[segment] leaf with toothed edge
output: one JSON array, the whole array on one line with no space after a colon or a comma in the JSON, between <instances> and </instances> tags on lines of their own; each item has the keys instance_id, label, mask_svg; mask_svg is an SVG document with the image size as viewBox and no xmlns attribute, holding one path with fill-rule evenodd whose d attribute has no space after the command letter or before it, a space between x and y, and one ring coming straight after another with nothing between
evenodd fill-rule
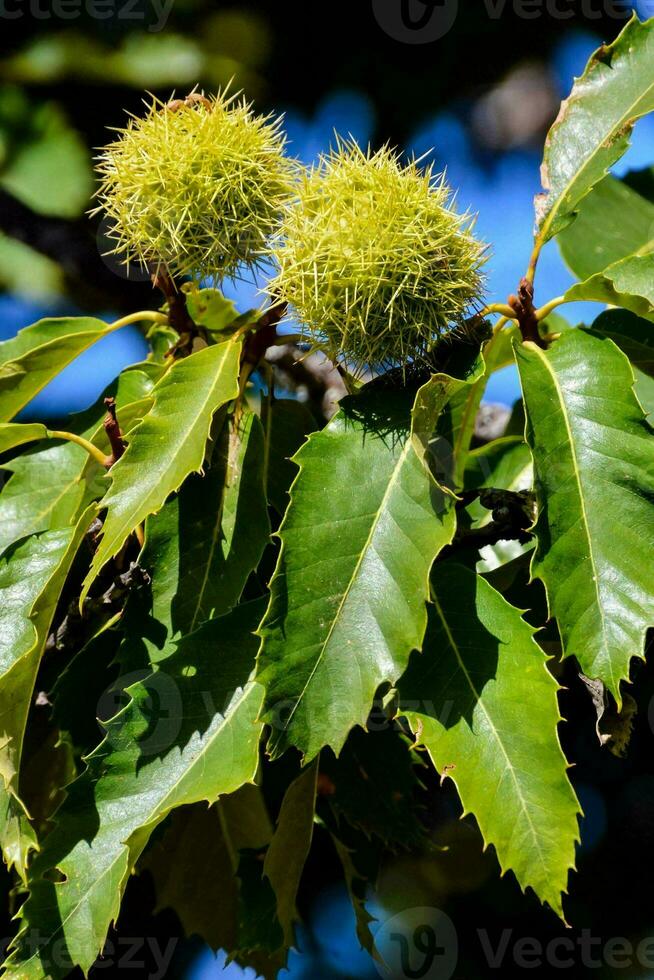
<instances>
[{"instance_id":1,"label":"leaf with toothed edge","mask_svg":"<svg viewBox=\"0 0 654 980\"><path fill-rule=\"evenodd\" d=\"M212 802L254 780L259 762L260 724L255 722L262 698L261 687L249 680L257 644L252 632L262 612L260 601L238 607L227 616L211 622L181 641L177 651L153 675L127 689L130 703L106 724L106 740L87 758L88 769L67 788L67 797L54 817L55 825L29 872L29 896L20 911L21 927L5 967L10 980L63 980L75 964L87 972L102 949L108 929L118 914L121 897L132 869L155 827L177 807L203 801ZM160 716L154 714L153 704L159 704Z\"/></svg>"},{"instance_id":2,"label":"leaf with toothed edge","mask_svg":"<svg viewBox=\"0 0 654 980\"><path fill-rule=\"evenodd\" d=\"M426 748L439 773L454 780L465 812L474 814L486 845L493 844L503 873L511 868L523 890L529 887L563 918L561 896L566 890L569 870L574 867L575 844L579 839L578 816L581 810L567 775L567 763L558 740L557 726L561 719L557 699L557 683L547 669L545 655L534 640L535 629L482 577L460 566L446 562L435 567L432 579L433 603L422 653L414 653L408 670L399 683L400 713L406 717L419 743Z\"/></svg>"},{"instance_id":3,"label":"leaf with toothed edge","mask_svg":"<svg viewBox=\"0 0 654 980\"><path fill-rule=\"evenodd\" d=\"M104 565L119 552L131 532L150 515L159 511L170 494L179 488L186 477L202 467L213 416L219 409L237 396L241 342L229 341L222 344L208 347L174 363L152 390L153 406L139 425L131 432L125 453L111 469L111 486L102 503L106 511L102 538L83 588L83 597Z\"/></svg>"},{"instance_id":4,"label":"leaf with toothed edge","mask_svg":"<svg viewBox=\"0 0 654 980\"><path fill-rule=\"evenodd\" d=\"M26 539L7 551L0 561L0 587L3 597L0 614L0 841L6 860L25 876L27 855L35 844L24 809L18 797L18 779L20 771L23 739L38 669L56 606L75 555L92 518L92 507L82 515L77 525L36 535Z\"/></svg>"},{"instance_id":5,"label":"leaf with toothed edge","mask_svg":"<svg viewBox=\"0 0 654 980\"><path fill-rule=\"evenodd\" d=\"M632 658L642 657L646 632L654 623L654 592L651 586L651 567L654 550L654 437L634 392L634 374L626 357L609 338L581 329L566 332L546 352L529 343L515 346L527 417L526 437L534 458L535 484L539 513L535 529L538 544L532 562L532 576L544 582L552 615L556 617L566 655L575 655L587 677L601 680L621 704L620 682L628 678Z\"/></svg>"},{"instance_id":6,"label":"leaf with toothed edge","mask_svg":"<svg viewBox=\"0 0 654 980\"><path fill-rule=\"evenodd\" d=\"M310 760L327 744L338 753L353 726L364 725L379 685L397 680L405 668L412 648L420 645L425 628L429 570L440 550L452 540L455 526L453 499L442 490L424 460L437 419L426 411L428 382L415 399L421 406L416 432L411 430L407 393L375 389L344 400L341 411L324 430L311 436L293 459L300 471L291 489L291 501L279 533L283 545L271 586L271 602L259 632L262 639L256 676L267 691L261 719L272 724L269 748L275 758L293 744ZM436 397L437 411L446 403L446 397Z\"/></svg>"},{"instance_id":7,"label":"leaf with toothed edge","mask_svg":"<svg viewBox=\"0 0 654 980\"><path fill-rule=\"evenodd\" d=\"M645 255L654 251L654 204L641 195L626 182L609 174L582 201L575 219L557 238L557 244L564 260L576 279L583 281L591 278L611 266L630 256Z\"/></svg>"},{"instance_id":8,"label":"leaf with toothed edge","mask_svg":"<svg viewBox=\"0 0 654 980\"><path fill-rule=\"evenodd\" d=\"M637 119L654 110L654 18L642 23L635 15L612 44L603 46L592 56L582 77L576 81L570 96L562 105L559 115L548 135L542 169L542 181L545 193L536 198L537 236L539 242L545 243L565 228L573 219L577 208L584 198L628 149L632 130Z\"/></svg>"}]
</instances>

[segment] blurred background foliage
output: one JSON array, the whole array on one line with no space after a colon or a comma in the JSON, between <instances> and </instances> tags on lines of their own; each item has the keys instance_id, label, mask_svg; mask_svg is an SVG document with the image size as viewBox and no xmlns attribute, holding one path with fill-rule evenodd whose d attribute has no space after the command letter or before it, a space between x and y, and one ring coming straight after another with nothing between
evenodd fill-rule
<instances>
[{"instance_id":1,"label":"blurred background foliage","mask_svg":"<svg viewBox=\"0 0 654 980\"><path fill-rule=\"evenodd\" d=\"M485 2L463 3L452 31L434 44L405 45L384 34L369 2L318 4L173 0L167 19L153 2L117 0L106 19L90 17L81 4L70 20L55 16L47 0L6 3L22 16L3 20L0 35L0 337L7 337L42 315L91 312L108 318L121 311L159 303L142 276L130 284L112 259L102 259L102 228L86 217L94 191L93 150L111 138L106 128L123 126L127 112L139 113L145 89L164 99L199 85L211 91L228 83L243 89L261 111L285 112L292 153L308 163L329 146L334 130L375 146L388 140L411 154L425 154L447 171L461 207L479 212L478 231L492 245L488 300L503 300L516 286L529 254L543 140L561 101L598 43L616 36L623 23L598 12L602 3L570 4L571 19L523 18L507 3L500 18L490 18ZM654 685L645 666L640 684L640 710L628 758L619 760L598 749L591 706L577 682L565 696L563 715L578 714L585 725L562 730L568 754L578 762L573 776L585 810L580 851L582 875L573 876L569 912L576 926L606 937L624 935L636 941L654 929L652 905L637 898L649 894L654 836L654 774L649 707ZM499 880L494 856L483 853L475 826L460 822L455 795L446 790L427 800L434 842L448 847L421 861L403 855L387 861L376 902L389 910L432 904L447 909L459 932L460 961L456 977L488 976L474 930L485 927L496 945L504 928L545 940L564 933L555 917L521 894L512 878ZM300 901L308 924L300 933L301 952L292 956L290 968L294 978L377 977L370 959L358 950L353 919L327 836L319 833ZM124 365L143 356L145 345L139 332L127 327L81 357L27 410L30 417L50 417L86 407ZM155 914L151 882L144 876L133 880L119 924L119 935L168 937L180 934L172 912ZM203 978L244 974L192 940L178 944L168 976ZM553 245L543 254L538 286L542 301L562 292L571 279ZM639 123L633 148L620 165L620 173L654 162L654 117ZM487 397L510 406L520 393L511 370L495 377ZM251 306L259 284L244 282L226 288L245 307ZM588 971L576 965L575 974L608 977L626 974L606 967ZM634 5L642 16L654 15L653 0L642 0ZM593 311L580 307L568 313L572 320L587 318ZM502 976L523 973L507 963ZM9 880L0 874L0 891L9 890ZM631 971L628 976L654 977L654 973Z\"/></svg>"}]
</instances>

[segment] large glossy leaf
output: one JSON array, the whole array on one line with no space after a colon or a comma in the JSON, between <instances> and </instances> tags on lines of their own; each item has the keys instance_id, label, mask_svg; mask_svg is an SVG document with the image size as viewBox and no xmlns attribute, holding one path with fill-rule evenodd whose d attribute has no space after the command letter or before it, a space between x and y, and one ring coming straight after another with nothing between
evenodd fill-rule
<instances>
[{"instance_id":1,"label":"large glossy leaf","mask_svg":"<svg viewBox=\"0 0 654 980\"><path fill-rule=\"evenodd\" d=\"M542 170L542 183L545 193L536 198L537 238L543 244L561 231L569 224L582 200L628 148L633 127L637 119L654 110L654 21L640 22L635 16L611 45L603 45L592 57L582 77L576 81L570 96L564 103L547 139Z\"/></svg>"},{"instance_id":2,"label":"large glossy leaf","mask_svg":"<svg viewBox=\"0 0 654 980\"><path fill-rule=\"evenodd\" d=\"M654 312L654 251L644 255L635 255L622 259L586 280L569 288L565 295L566 301L595 301L625 308L641 316L651 316Z\"/></svg>"},{"instance_id":3,"label":"large glossy leaf","mask_svg":"<svg viewBox=\"0 0 654 980\"><path fill-rule=\"evenodd\" d=\"M269 747L275 757L294 744L311 760L325 744L339 751L352 727L365 724L377 688L385 681L394 682L404 670L411 650L420 645L425 628L429 569L440 550L451 541L454 531L453 500L446 498L415 447L409 420L410 405L404 393L381 390L368 391L348 400L326 429L312 435L294 458L300 469L291 491L291 502L280 531L282 549L271 587L271 602L260 631L262 642L256 675L267 691L262 718L272 726ZM419 449L437 422L427 425L421 412Z\"/></svg>"},{"instance_id":4,"label":"large glossy leaf","mask_svg":"<svg viewBox=\"0 0 654 980\"><path fill-rule=\"evenodd\" d=\"M586 280L619 261L633 255L644 255L654 250L654 205L623 181L607 175L588 195L581 203L576 219L559 234L557 241L561 252L568 266L579 280Z\"/></svg>"},{"instance_id":5,"label":"large glossy leaf","mask_svg":"<svg viewBox=\"0 0 654 980\"><path fill-rule=\"evenodd\" d=\"M515 347L527 414L527 438L533 453L539 514L535 530L538 542L531 573L545 583L552 613L558 621L565 652L576 656L586 676L601 679L620 703L620 681L628 677L631 658L642 656L646 629L654 624L654 591L651 586L651 558L654 547L654 438L633 390L633 373L625 356L611 340L583 330L565 332L547 353L529 344Z\"/></svg>"},{"instance_id":6,"label":"large glossy leaf","mask_svg":"<svg viewBox=\"0 0 654 980\"><path fill-rule=\"evenodd\" d=\"M240 342L230 342L208 347L176 362L151 391L154 402L152 409L130 435L126 452L111 470L111 486L103 502L107 510L102 538L86 583L87 589L104 564L120 550L131 532L150 515L159 511L170 494L178 489L188 474L202 469L211 423L215 412L238 395Z\"/></svg>"},{"instance_id":7,"label":"large glossy leaf","mask_svg":"<svg viewBox=\"0 0 654 980\"><path fill-rule=\"evenodd\" d=\"M30 895L21 912L22 928L7 966L7 976L24 980L44 977L65 978L75 964L87 971L102 948L110 924L116 917L127 878L155 827L176 807L204 801L211 803L253 780L257 769L260 726L256 721L262 694L260 687L249 680L257 644L252 632L262 609L259 602L240 607L181 641L179 649L156 673L129 688L130 703L108 723L106 739L88 759L88 770L68 788L68 797L56 815L56 825L31 868Z\"/></svg>"},{"instance_id":8,"label":"large glossy leaf","mask_svg":"<svg viewBox=\"0 0 654 980\"><path fill-rule=\"evenodd\" d=\"M15 337L0 344L0 421L5 422L10 420L64 368L80 354L116 328L93 317L45 319L20 331Z\"/></svg>"},{"instance_id":9,"label":"large glossy leaf","mask_svg":"<svg viewBox=\"0 0 654 980\"><path fill-rule=\"evenodd\" d=\"M50 443L32 448L2 466L12 474L0 492L0 551L23 536L66 526L74 522L81 511L97 492L101 495L107 488L106 482L96 479L105 471L87 455L83 448L71 442ZM125 433L148 409L147 397L154 383L142 370L127 370L107 393L115 395L121 427ZM82 435L108 454L110 448L102 423L106 411L102 398L90 409L64 423L69 431ZM42 426L22 426L11 423L0 428L32 430L35 437L40 438Z\"/></svg>"},{"instance_id":10,"label":"large glossy leaf","mask_svg":"<svg viewBox=\"0 0 654 980\"><path fill-rule=\"evenodd\" d=\"M601 314L592 325L592 333L608 337L619 347L628 358L634 371L636 394L643 408L648 416L654 415L654 324L624 310L610 310Z\"/></svg>"},{"instance_id":11,"label":"large glossy leaf","mask_svg":"<svg viewBox=\"0 0 654 980\"><path fill-rule=\"evenodd\" d=\"M20 764L23 738L38 668L57 603L68 572L92 516L87 511L75 526L30 537L7 551L0 561L0 588L3 597L0 609L0 803L3 849L6 860L24 874L28 848L23 842L24 813L18 800Z\"/></svg>"},{"instance_id":12,"label":"large glossy leaf","mask_svg":"<svg viewBox=\"0 0 654 980\"><path fill-rule=\"evenodd\" d=\"M534 630L522 620L520 611L511 606L485 579L460 566L447 563L435 567L433 578L434 601L422 653L414 653L408 670L400 683L400 711L407 717L419 743L425 746L439 773L455 781L465 812L474 814L486 844L494 844L502 871L512 869L523 890L529 886L561 916L561 895L566 889L569 870L573 867L580 808L567 776L567 764L558 740L557 725L560 721L556 682L547 670L545 657L533 638Z\"/></svg>"}]
</instances>

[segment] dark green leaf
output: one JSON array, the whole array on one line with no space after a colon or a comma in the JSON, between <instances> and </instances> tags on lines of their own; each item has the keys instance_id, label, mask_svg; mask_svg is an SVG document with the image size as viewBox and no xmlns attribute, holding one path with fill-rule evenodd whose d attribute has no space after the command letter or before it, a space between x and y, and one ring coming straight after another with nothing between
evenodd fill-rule
<instances>
[{"instance_id":1,"label":"dark green leaf","mask_svg":"<svg viewBox=\"0 0 654 980\"><path fill-rule=\"evenodd\" d=\"M465 812L474 814L486 844L494 844L502 870L512 869L522 888L532 887L540 899L562 916L561 893L565 891L569 872L573 866L580 808L567 776L567 764L556 733L560 717L557 701L557 685L547 669L545 657L533 638L534 630L524 622L519 611L513 607L481 577L457 565L446 563L435 567L433 578L434 603L422 653L414 654L407 672L400 682L400 711L407 717L418 741L426 747L439 773L455 781Z\"/></svg>"},{"instance_id":2,"label":"dark green leaf","mask_svg":"<svg viewBox=\"0 0 654 980\"><path fill-rule=\"evenodd\" d=\"M338 759L327 750L321 755L321 776L326 776L329 781L328 803L337 815L369 837L376 837L389 848L409 848L425 844L425 832L418 817L416 791L420 784L415 771L420 762L406 738L387 724L382 730L368 732L358 729L352 731Z\"/></svg>"},{"instance_id":3,"label":"dark green leaf","mask_svg":"<svg viewBox=\"0 0 654 980\"><path fill-rule=\"evenodd\" d=\"M620 348L630 361L636 381L635 388L636 394L647 415L654 415L654 324L624 310L610 310L601 314L592 325L592 333L608 337Z\"/></svg>"},{"instance_id":4,"label":"dark green leaf","mask_svg":"<svg viewBox=\"0 0 654 980\"><path fill-rule=\"evenodd\" d=\"M289 489L298 472L298 466L291 460L307 438L317 427L315 419L311 411L301 402L289 399L275 400L269 412L263 415L263 421L267 431L268 446L266 471L268 501L281 516L285 513L289 500Z\"/></svg>"},{"instance_id":5,"label":"dark green leaf","mask_svg":"<svg viewBox=\"0 0 654 980\"><path fill-rule=\"evenodd\" d=\"M248 412L242 419L237 433L225 426L202 476L194 474L185 481L180 490L146 525L146 544L139 562L152 577L151 594L141 593L130 601L125 620L126 638L120 655L123 663L157 663L171 653L177 640L207 620L227 613L239 600L249 575L256 567L269 540L270 530L263 483L264 452L261 425L257 417Z\"/></svg>"},{"instance_id":6,"label":"dark green leaf","mask_svg":"<svg viewBox=\"0 0 654 980\"><path fill-rule=\"evenodd\" d=\"M587 677L601 679L620 703L620 681L628 677L631 658L642 656L646 630L654 624L654 592L651 587L651 558L654 548L654 439L633 390L633 374L628 360L611 340L580 329L564 333L547 353L530 344L515 346L528 419L527 438L533 453L539 514L535 530L538 542L532 565L532 575L542 580L547 590L551 611L557 619L566 655L575 655Z\"/></svg>"}]
</instances>

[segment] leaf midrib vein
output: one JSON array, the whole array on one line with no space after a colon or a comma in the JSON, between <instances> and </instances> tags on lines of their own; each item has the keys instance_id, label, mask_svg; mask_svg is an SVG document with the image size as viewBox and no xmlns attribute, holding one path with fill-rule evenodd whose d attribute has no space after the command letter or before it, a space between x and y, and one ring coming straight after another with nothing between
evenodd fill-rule
<instances>
[{"instance_id":1,"label":"leaf midrib vein","mask_svg":"<svg viewBox=\"0 0 654 980\"><path fill-rule=\"evenodd\" d=\"M332 620L327 636L321 645L320 652L303 688L299 694L284 726L284 730L288 730L289 726L313 679L322 661L344 607L359 573L363 560L371 546L374 535L391 493L396 483L403 466L411 441L407 439L395 467L391 478L388 482L363 546L360 551L358 559Z\"/></svg>"}]
</instances>

